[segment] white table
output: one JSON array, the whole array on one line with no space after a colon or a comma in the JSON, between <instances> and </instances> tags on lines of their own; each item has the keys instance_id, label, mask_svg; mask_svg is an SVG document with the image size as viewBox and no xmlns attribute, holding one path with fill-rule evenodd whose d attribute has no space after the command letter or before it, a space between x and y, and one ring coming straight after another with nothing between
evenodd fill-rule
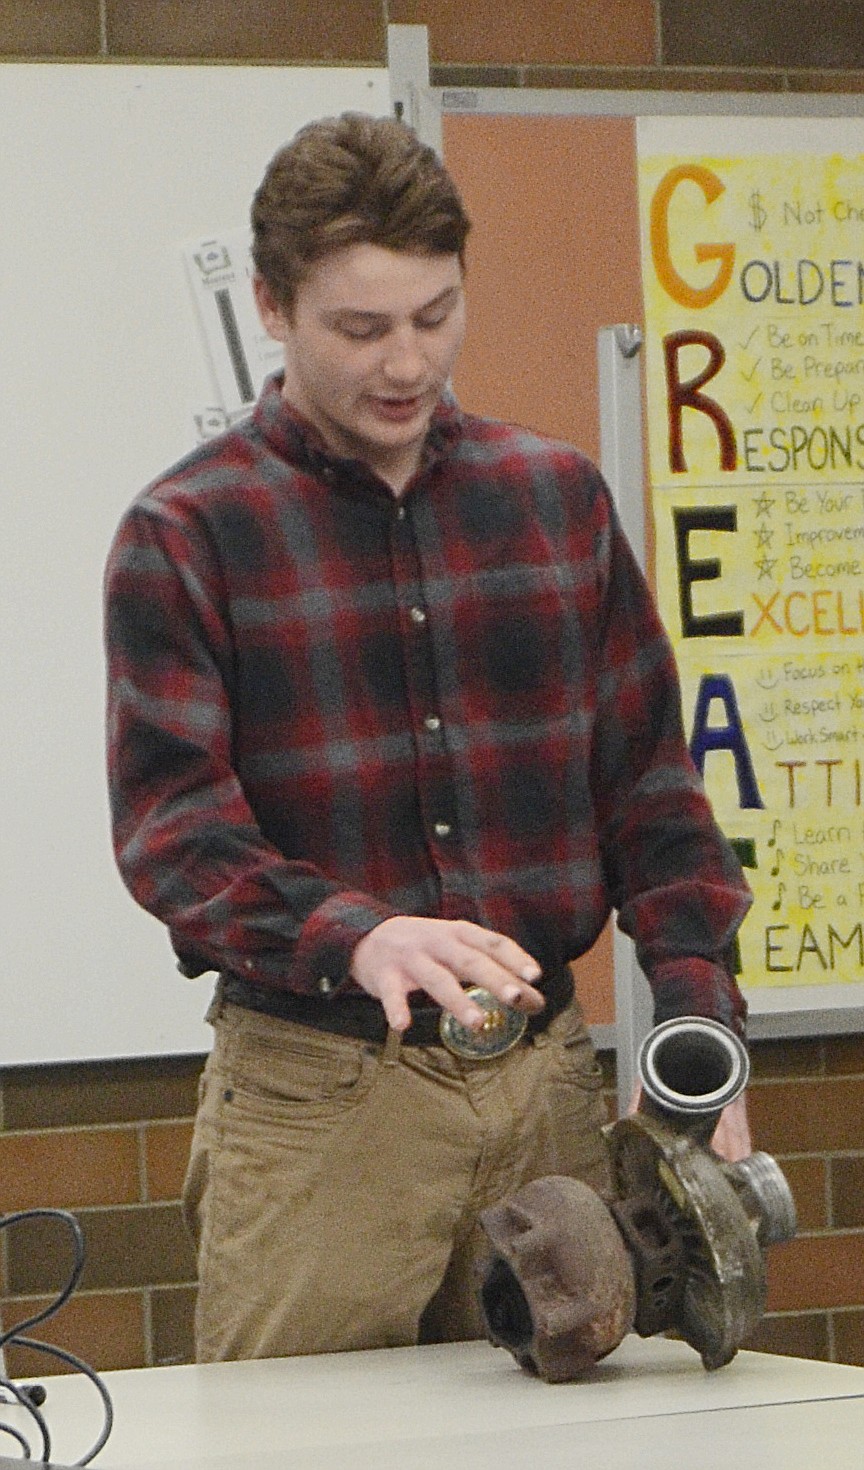
<instances>
[{"instance_id":1,"label":"white table","mask_svg":"<svg viewBox=\"0 0 864 1470\"><path fill-rule=\"evenodd\" d=\"M578 1384L549 1386L521 1371L506 1352L475 1343L239 1363L112 1372L103 1376L114 1403L116 1427L94 1465L105 1470L312 1470L817 1470L864 1470L864 1369L742 1351L729 1366L708 1375L693 1350L678 1342L631 1337ZM74 1461L95 1439L102 1411L95 1390L80 1377L49 1378L47 1404L55 1461ZM2 1407L0 1417L23 1426L19 1411ZM17 1453L7 1440L0 1454Z\"/></svg>"}]
</instances>

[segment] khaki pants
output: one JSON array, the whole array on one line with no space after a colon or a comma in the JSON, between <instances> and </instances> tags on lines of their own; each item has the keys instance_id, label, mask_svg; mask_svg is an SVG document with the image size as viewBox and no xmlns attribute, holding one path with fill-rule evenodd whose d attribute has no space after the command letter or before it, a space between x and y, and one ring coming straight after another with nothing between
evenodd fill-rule
<instances>
[{"instance_id":1,"label":"khaki pants","mask_svg":"<svg viewBox=\"0 0 864 1470\"><path fill-rule=\"evenodd\" d=\"M183 1202L198 1247L199 1289L195 1338L199 1362L403 1345L483 1336L483 1324L476 1298L476 1264L487 1244L476 1219L480 1211L535 1177L556 1173L575 1175L602 1189L609 1176L600 1128L606 1120L600 1073L577 1006L571 1006L537 1037L494 1060L467 1063L438 1047L402 1047L394 1032L382 1048L224 1004L213 1018L216 1040L205 1070Z\"/></svg>"}]
</instances>

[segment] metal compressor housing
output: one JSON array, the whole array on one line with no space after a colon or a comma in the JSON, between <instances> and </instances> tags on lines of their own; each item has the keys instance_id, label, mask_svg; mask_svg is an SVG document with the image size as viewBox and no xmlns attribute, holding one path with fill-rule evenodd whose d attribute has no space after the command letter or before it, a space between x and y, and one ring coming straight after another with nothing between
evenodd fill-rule
<instances>
[{"instance_id":1,"label":"metal compressor housing","mask_svg":"<svg viewBox=\"0 0 864 1470\"><path fill-rule=\"evenodd\" d=\"M644 1042L639 1061L643 1097L638 1111L604 1130L615 1184L607 1201L581 1182L561 1176L539 1178L480 1216L492 1251L480 1274L480 1300L489 1339L509 1349L520 1363L552 1383L575 1378L616 1346L630 1329L646 1336L672 1329L695 1349L708 1369L728 1363L762 1318L766 1296L765 1248L793 1237L796 1227L794 1203L786 1180L772 1156L758 1152L739 1163L725 1163L708 1146L721 1110L742 1092L749 1072L744 1044L716 1022L687 1016L656 1028Z\"/></svg>"}]
</instances>

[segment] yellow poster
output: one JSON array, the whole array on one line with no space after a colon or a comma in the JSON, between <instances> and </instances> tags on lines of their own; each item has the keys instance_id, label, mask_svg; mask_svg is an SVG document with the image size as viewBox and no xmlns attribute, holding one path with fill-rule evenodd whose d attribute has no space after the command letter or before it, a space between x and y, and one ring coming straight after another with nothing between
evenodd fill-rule
<instances>
[{"instance_id":1,"label":"yellow poster","mask_svg":"<svg viewBox=\"0 0 864 1470\"><path fill-rule=\"evenodd\" d=\"M756 900L740 935L742 981L748 986L833 985L864 980L864 155L840 152L837 136L816 149L781 120L751 124L752 146L730 150L731 132L721 119L647 119L638 136L649 471L655 533L658 598L678 659L690 745L721 824L745 863Z\"/></svg>"}]
</instances>

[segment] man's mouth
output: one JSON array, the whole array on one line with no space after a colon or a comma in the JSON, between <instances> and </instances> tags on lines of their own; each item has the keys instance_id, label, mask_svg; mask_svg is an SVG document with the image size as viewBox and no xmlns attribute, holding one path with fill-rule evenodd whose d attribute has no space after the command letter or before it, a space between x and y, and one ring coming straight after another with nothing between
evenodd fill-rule
<instances>
[{"instance_id":1,"label":"man's mouth","mask_svg":"<svg viewBox=\"0 0 864 1470\"><path fill-rule=\"evenodd\" d=\"M424 405L425 399L424 394L418 394L408 397L395 397L375 396L370 400L373 411L378 417L393 422L406 422L414 418Z\"/></svg>"}]
</instances>

